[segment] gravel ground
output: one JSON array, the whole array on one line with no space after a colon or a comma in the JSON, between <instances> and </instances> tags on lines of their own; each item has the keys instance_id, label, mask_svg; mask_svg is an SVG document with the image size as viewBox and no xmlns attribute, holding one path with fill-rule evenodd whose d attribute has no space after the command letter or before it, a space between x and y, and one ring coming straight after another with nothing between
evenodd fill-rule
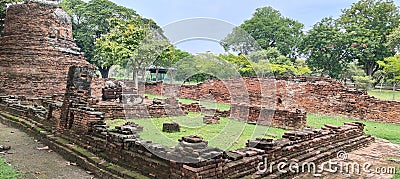
<instances>
[{"instance_id":1,"label":"gravel ground","mask_svg":"<svg viewBox=\"0 0 400 179\"><path fill-rule=\"evenodd\" d=\"M68 162L58 154L48 149L48 148L25 133L17 129L9 127L0 123L0 145L7 145L12 147L10 151L0 153L0 157L2 157L15 168L22 173L22 178L30 179L34 179L38 178L43 179L89 179L94 177L88 173L88 172L80 168L73 163Z\"/></svg>"}]
</instances>

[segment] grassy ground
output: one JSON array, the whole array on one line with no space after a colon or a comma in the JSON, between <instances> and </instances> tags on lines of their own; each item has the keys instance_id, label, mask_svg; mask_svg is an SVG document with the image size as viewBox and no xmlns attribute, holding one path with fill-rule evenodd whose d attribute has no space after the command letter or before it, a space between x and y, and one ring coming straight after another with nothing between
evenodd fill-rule
<instances>
[{"instance_id":1,"label":"grassy ground","mask_svg":"<svg viewBox=\"0 0 400 179\"><path fill-rule=\"evenodd\" d=\"M143 139L150 140L154 142L169 146L175 146L178 140L184 136L197 135L202 137L209 142L209 146L217 147L221 149L226 149L230 150L245 147L245 143L250 139L254 139L258 137L273 138L270 136L276 136L276 138L281 138L285 130L272 127L251 125L238 121L225 118L221 118L220 124L213 124L207 125L203 123L201 114L197 113L189 113L190 114L187 116L146 119L134 119L128 120L138 124L144 127L144 131L140 134ZM181 126L181 132L173 133L166 133L162 132L162 124L165 122L178 122ZM114 120L106 122L112 128L117 125L121 125L127 121L125 120Z\"/></svg>"},{"instance_id":2,"label":"grassy ground","mask_svg":"<svg viewBox=\"0 0 400 179\"><path fill-rule=\"evenodd\" d=\"M276 135L276 139L280 138L285 131L285 130L272 127L262 126L257 126L226 118L221 118L221 124L217 124L207 125L203 123L201 113L189 113L189 116L144 119L134 119L128 120L138 124L144 127L144 131L140 134L143 139L149 140L169 146L175 146L181 137L191 135L197 135L202 137L209 142L210 146L217 147L224 149L235 149L244 147L248 139L254 139L258 137L267 137ZM368 134L391 141L393 143L400 144L400 125L365 121L360 121L366 124L365 131ZM323 116L312 114L307 114L307 125L312 127L319 128L326 124L341 126L346 122L350 122L359 121L348 118L340 117ZM178 122L181 126L181 132L175 133L166 133L162 132L162 124L165 122ZM106 121L112 128L118 125L123 125L127 120L119 120Z\"/></svg>"},{"instance_id":3,"label":"grassy ground","mask_svg":"<svg viewBox=\"0 0 400 179\"><path fill-rule=\"evenodd\" d=\"M393 177L393 179L400 179L400 169L396 169L396 173Z\"/></svg>"},{"instance_id":4,"label":"grassy ground","mask_svg":"<svg viewBox=\"0 0 400 179\"><path fill-rule=\"evenodd\" d=\"M367 92L369 93L368 94L382 100L393 100L393 91L387 90L381 90L383 91L377 90L371 90ZM394 92L395 94L395 99L396 101L400 101L400 92L398 91Z\"/></svg>"},{"instance_id":5,"label":"grassy ground","mask_svg":"<svg viewBox=\"0 0 400 179\"><path fill-rule=\"evenodd\" d=\"M285 130L271 127L250 125L238 121L225 118L221 118L221 125L205 125L202 121L202 116L198 113L190 113L189 116L163 118L143 119L134 119L130 120L144 127L145 131L141 135L143 139L155 141L155 142L170 146L174 146L181 137L189 135L198 135L209 141L211 146L218 147L222 149L234 149L243 147L248 139L253 139L257 137L265 137L265 134L274 134L280 139ZM397 144L400 144L400 125L365 121L360 121L366 124L365 132L376 137L385 139ZM359 121L348 118L340 117L331 117L312 114L307 114L307 125L312 127L319 128L326 124L330 124L340 126L347 122ZM230 110L230 104L223 104L185 99L178 99L181 103L188 104L198 102L207 108L216 108L222 110ZM181 124L182 128L182 132L178 133L166 133L158 132L162 130L162 124L165 122L176 122ZM123 120L114 120L107 123L112 126L121 125L127 121ZM150 99L157 98L165 98L167 97L155 95L146 94ZM233 143L228 143L233 141Z\"/></svg>"},{"instance_id":6,"label":"grassy ground","mask_svg":"<svg viewBox=\"0 0 400 179\"><path fill-rule=\"evenodd\" d=\"M217 109L222 110L228 110L230 109L230 105L228 104L224 104L211 102L201 101L194 100L181 98L178 98L179 102L183 103L184 104L189 104L197 102L201 104L203 106L207 108ZM150 94L145 94L146 97L147 95L149 99L157 98L161 99L165 99L167 97L163 96L156 95Z\"/></svg>"},{"instance_id":7,"label":"grassy ground","mask_svg":"<svg viewBox=\"0 0 400 179\"><path fill-rule=\"evenodd\" d=\"M328 124L340 126L345 122L350 122L357 121L362 122L366 125L365 129L365 133L368 134L391 141L393 143L400 144L400 125L398 124L393 124L374 122L355 120L347 118L339 117L330 117L311 114L307 114L307 125L317 128L321 128L324 124Z\"/></svg>"},{"instance_id":8,"label":"grassy ground","mask_svg":"<svg viewBox=\"0 0 400 179\"><path fill-rule=\"evenodd\" d=\"M3 179L12 179L19 178L20 174L13 168L6 163L4 159L0 158L0 178Z\"/></svg>"}]
</instances>

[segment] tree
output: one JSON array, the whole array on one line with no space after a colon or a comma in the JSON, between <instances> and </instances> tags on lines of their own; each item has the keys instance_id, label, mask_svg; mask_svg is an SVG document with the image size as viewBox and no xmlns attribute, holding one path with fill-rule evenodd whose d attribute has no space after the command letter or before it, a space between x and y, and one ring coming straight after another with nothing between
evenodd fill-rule
<instances>
[{"instance_id":1,"label":"tree","mask_svg":"<svg viewBox=\"0 0 400 179\"><path fill-rule=\"evenodd\" d=\"M226 51L235 51L244 54L248 54L254 50L259 50L252 39L246 34L249 34L259 45L262 49L266 49L270 47L275 47L285 56L295 59L298 55L298 48L302 38L303 34L302 30L304 25L299 22L282 16L279 11L276 10L271 7L265 7L261 8L258 8L251 19L247 20L237 28L223 40L220 42Z\"/></svg>"},{"instance_id":2,"label":"tree","mask_svg":"<svg viewBox=\"0 0 400 179\"><path fill-rule=\"evenodd\" d=\"M352 61L352 51L348 49L352 46L351 45L346 34L342 31L340 25L337 20L330 17L329 18L325 18L313 26L313 28L308 32L303 41L303 51L307 56L307 64L313 71L322 70L322 75L326 74L333 78L339 79L340 77L346 70L348 63Z\"/></svg>"},{"instance_id":3,"label":"tree","mask_svg":"<svg viewBox=\"0 0 400 179\"><path fill-rule=\"evenodd\" d=\"M302 59L297 59L294 64L295 69L294 67L293 71L294 75L298 76L307 75L311 74L312 72L306 63L306 60Z\"/></svg>"},{"instance_id":4,"label":"tree","mask_svg":"<svg viewBox=\"0 0 400 179\"><path fill-rule=\"evenodd\" d=\"M169 41L163 38L157 38L159 33L158 31L153 31L147 30L144 32L146 32L145 36L143 40L135 50L133 50L132 54L129 59L129 65L132 69L134 74L135 84L137 88L138 86L138 77L137 73L142 71L142 76L144 79L144 74L147 67L151 66L162 53L164 51L170 46Z\"/></svg>"},{"instance_id":5,"label":"tree","mask_svg":"<svg viewBox=\"0 0 400 179\"><path fill-rule=\"evenodd\" d=\"M312 72L308 68L303 62L305 61L297 60L293 63L289 57L283 56L277 48L273 47L266 50L257 51L250 54L248 58L251 62L251 64L254 69L261 77L265 77L270 76L272 71L275 76L282 75L303 75Z\"/></svg>"},{"instance_id":6,"label":"tree","mask_svg":"<svg viewBox=\"0 0 400 179\"><path fill-rule=\"evenodd\" d=\"M8 4L12 4L14 3L21 2L24 0L1 0L0 7L0 35L1 35L4 28L4 21L6 16L7 8Z\"/></svg>"},{"instance_id":7,"label":"tree","mask_svg":"<svg viewBox=\"0 0 400 179\"><path fill-rule=\"evenodd\" d=\"M398 54L394 55L396 56L386 58L382 61L380 61L376 62L383 68L383 72L387 74L387 75L392 77L387 80L393 83L393 100L395 100L395 96L396 84L400 82L400 55Z\"/></svg>"},{"instance_id":8,"label":"tree","mask_svg":"<svg viewBox=\"0 0 400 179\"><path fill-rule=\"evenodd\" d=\"M248 55L249 54L253 51L260 50L262 49L257 42L250 34L240 27L235 27L232 32L233 33L228 34L220 43L223 48L224 48L226 52L233 51L233 52L237 52L240 54Z\"/></svg>"},{"instance_id":9,"label":"tree","mask_svg":"<svg viewBox=\"0 0 400 179\"><path fill-rule=\"evenodd\" d=\"M151 24L150 27L155 28L159 27L152 21L148 19L142 18L133 10L122 6L119 6L112 2L107 0L92 0L87 3L81 0L64 0L61 4L62 6L71 17L73 25L73 34L77 44L84 53L87 60L98 67L104 79L108 77L108 72L112 64L113 63L104 63L104 57L102 54L96 54L95 47L96 39L100 38L103 34L107 34L113 27L108 20L114 18L116 18L125 21L139 20L144 24ZM95 57L99 57L103 59L95 59Z\"/></svg>"},{"instance_id":10,"label":"tree","mask_svg":"<svg viewBox=\"0 0 400 179\"><path fill-rule=\"evenodd\" d=\"M357 87L362 89L366 91L370 88L375 81L376 80L373 80L371 76L353 76L353 78Z\"/></svg>"},{"instance_id":11,"label":"tree","mask_svg":"<svg viewBox=\"0 0 400 179\"><path fill-rule=\"evenodd\" d=\"M399 13L397 8L392 0L361 0L351 6L351 8L343 10L343 13L340 18L340 21L349 39L351 39L352 46L349 48L352 52L355 58L359 60L359 64L363 66L366 75L373 76L379 69L377 61L394 55L394 50L386 47L388 36L399 24Z\"/></svg>"},{"instance_id":12,"label":"tree","mask_svg":"<svg viewBox=\"0 0 400 179\"><path fill-rule=\"evenodd\" d=\"M164 51L159 55L154 63L154 64L156 67L156 80L158 80L158 69L159 67L163 67L167 69L169 69L169 78L171 83L172 83L173 77L173 65L180 60L182 60L191 56L191 54L187 52L182 51L174 46L172 45L167 46Z\"/></svg>"},{"instance_id":13,"label":"tree","mask_svg":"<svg viewBox=\"0 0 400 179\"><path fill-rule=\"evenodd\" d=\"M388 41L386 45L390 48L398 53L400 52L400 26L396 28L388 37Z\"/></svg>"},{"instance_id":14,"label":"tree","mask_svg":"<svg viewBox=\"0 0 400 179\"><path fill-rule=\"evenodd\" d=\"M184 60L180 61L174 65L177 71L174 77L179 80L184 81L196 80L197 82L215 78L222 79L236 78L241 77L234 65L227 61L211 53L201 53L196 55L188 57Z\"/></svg>"},{"instance_id":15,"label":"tree","mask_svg":"<svg viewBox=\"0 0 400 179\"><path fill-rule=\"evenodd\" d=\"M350 78L351 82L355 82L354 76L364 76L365 74L361 66L359 65L358 65L357 61L353 61L355 62L350 62L347 67L345 71L342 75L342 78L346 84L348 78L349 80Z\"/></svg>"},{"instance_id":16,"label":"tree","mask_svg":"<svg viewBox=\"0 0 400 179\"><path fill-rule=\"evenodd\" d=\"M241 54L239 55L229 54L227 55L221 54L217 57L224 60L230 64L239 72L241 76L249 77L251 76L255 76L255 72L250 62L250 61L245 55Z\"/></svg>"},{"instance_id":17,"label":"tree","mask_svg":"<svg viewBox=\"0 0 400 179\"><path fill-rule=\"evenodd\" d=\"M155 45L157 39L154 39L156 32L152 32L149 28L138 19L122 20L115 18L108 21L114 26L109 33L103 35L98 39L96 41L95 48L97 63L106 66L111 66L117 64L126 67L130 67L132 68L136 89L138 86L138 72L150 63L148 62L154 59L153 54L158 54L155 51L162 47Z\"/></svg>"}]
</instances>

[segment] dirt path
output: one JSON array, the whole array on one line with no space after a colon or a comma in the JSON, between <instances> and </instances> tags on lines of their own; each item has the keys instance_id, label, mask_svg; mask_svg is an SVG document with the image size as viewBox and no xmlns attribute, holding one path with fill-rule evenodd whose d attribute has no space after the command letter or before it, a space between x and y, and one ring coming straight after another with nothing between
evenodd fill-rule
<instances>
[{"instance_id":1,"label":"dirt path","mask_svg":"<svg viewBox=\"0 0 400 179\"><path fill-rule=\"evenodd\" d=\"M94 177L88 173L88 172L78 167L71 164L56 153L46 149L46 146L37 142L31 137L25 133L17 129L6 126L0 123L0 145L2 144L11 146L11 150L5 153L0 154L3 158L23 174L22 178L30 179L34 179L38 178L43 179L89 179Z\"/></svg>"}]
</instances>

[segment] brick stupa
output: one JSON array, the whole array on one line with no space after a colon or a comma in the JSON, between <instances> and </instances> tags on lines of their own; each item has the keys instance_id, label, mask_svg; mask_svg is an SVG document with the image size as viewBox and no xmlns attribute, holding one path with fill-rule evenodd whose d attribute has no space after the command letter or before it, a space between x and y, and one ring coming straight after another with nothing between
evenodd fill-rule
<instances>
[{"instance_id":1,"label":"brick stupa","mask_svg":"<svg viewBox=\"0 0 400 179\"><path fill-rule=\"evenodd\" d=\"M2 36L0 38L0 95L46 96L54 94L63 94L65 91L69 66L88 66L91 68L95 68L86 61L73 39L72 32L72 25L71 20L67 13L57 5L40 2L28 2L30 3L13 5L8 8L4 26L5 26Z\"/></svg>"}]
</instances>

